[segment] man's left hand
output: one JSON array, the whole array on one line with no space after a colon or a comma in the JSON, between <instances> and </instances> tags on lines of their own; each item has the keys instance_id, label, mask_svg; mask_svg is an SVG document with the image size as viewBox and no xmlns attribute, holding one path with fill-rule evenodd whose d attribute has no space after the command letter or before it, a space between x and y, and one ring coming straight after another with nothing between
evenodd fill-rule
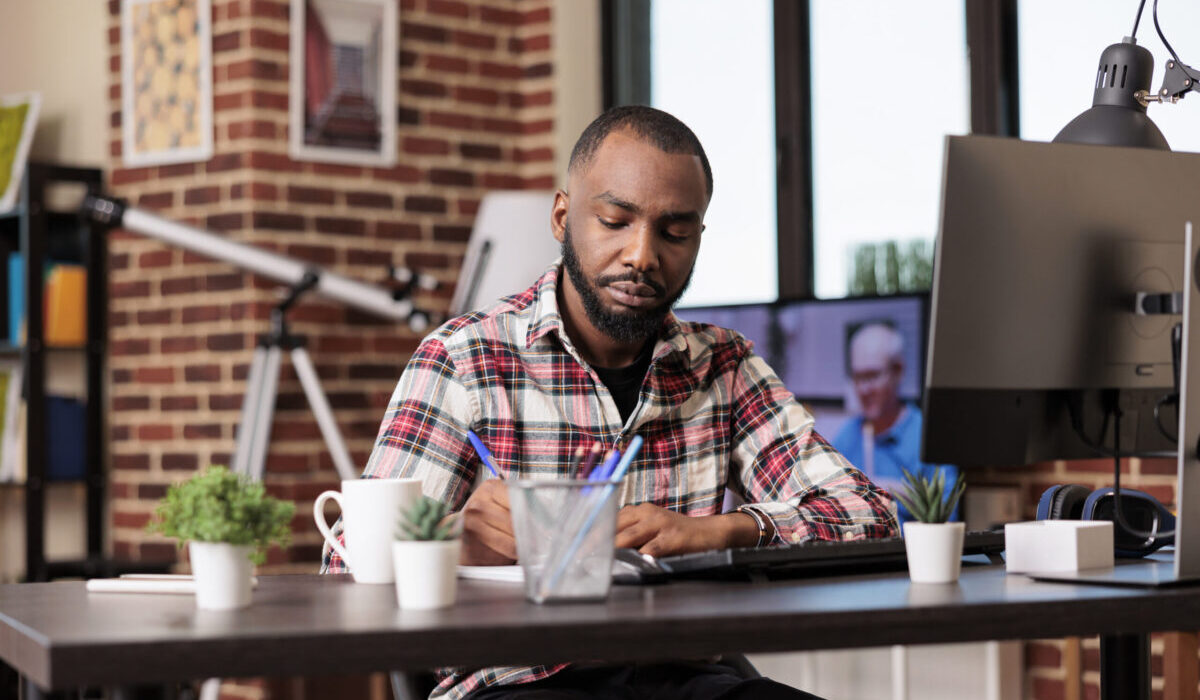
<instances>
[{"instance_id":1,"label":"man's left hand","mask_svg":"<svg viewBox=\"0 0 1200 700\"><path fill-rule=\"evenodd\" d=\"M655 557L741 546L752 546L757 540L757 527L752 518L742 513L708 516L689 516L647 503L623 507L618 513L616 547L633 548Z\"/></svg>"}]
</instances>

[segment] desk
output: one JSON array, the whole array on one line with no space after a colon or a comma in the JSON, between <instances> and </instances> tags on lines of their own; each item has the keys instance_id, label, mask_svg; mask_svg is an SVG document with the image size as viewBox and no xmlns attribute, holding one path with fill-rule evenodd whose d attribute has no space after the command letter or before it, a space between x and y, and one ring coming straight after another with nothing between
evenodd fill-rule
<instances>
[{"instance_id":1,"label":"desk","mask_svg":"<svg viewBox=\"0 0 1200 700\"><path fill-rule=\"evenodd\" d=\"M1102 634L1136 641L1151 631L1200 629L1200 587L1154 590L1041 583L1005 574L1001 567L965 568L958 585L913 585L903 573L757 584L690 582L654 587L616 587L606 603L537 605L525 601L520 585L461 580L459 602L448 610L428 612L398 610L392 586L355 584L346 576L261 576L252 607L236 612L197 611L192 597L87 594L82 582L0 585L0 657L42 689L174 681L196 678L349 673L430 668L435 666L543 663L600 658L618 661L707 656L735 652L765 652ZM1141 655L1115 654L1118 674L1147 664L1143 643Z\"/></svg>"}]
</instances>

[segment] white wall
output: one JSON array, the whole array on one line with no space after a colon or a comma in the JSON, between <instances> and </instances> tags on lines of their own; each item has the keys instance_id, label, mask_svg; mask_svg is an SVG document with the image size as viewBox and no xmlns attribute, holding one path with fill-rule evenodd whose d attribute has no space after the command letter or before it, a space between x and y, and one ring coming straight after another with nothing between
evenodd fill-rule
<instances>
[{"instance_id":1,"label":"white wall","mask_svg":"<svg viewBox=\"0 0 1200 700\"><path fill-rule=\"evenodd\" d=\"M0 94L31 91L41 92L43 100L31 158L86 166L105 167L108 160L108 56L107 51L108 3L101 0L0 0Z\"/></svg>"}]
</instances>

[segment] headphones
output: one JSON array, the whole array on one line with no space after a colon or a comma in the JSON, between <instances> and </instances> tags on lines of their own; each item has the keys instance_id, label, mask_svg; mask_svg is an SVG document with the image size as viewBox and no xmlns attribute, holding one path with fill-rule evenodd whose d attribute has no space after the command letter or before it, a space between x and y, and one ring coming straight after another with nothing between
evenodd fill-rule
<instances>
[{"instance_id":1,"label":"headphones","mask_svg":"<svg viewBox=\"0 0 1200 700\"><path fill-rule=\"evenodd\" d=\"M1122 514L1126 522L1133 528L1154 534L1145 538L1127 530L1115 521L1115 501L1112 487L1107 487L1093 491L1077 483L1051 486L1039 498L1036 519L1095 520L1111 520L1114 525L1114 549L1117 557L1140 558L1174 543L1175 516L1160 502L1148 493L1132 489L1122 489L1120 494Z\"/></svg>"}]
</instances>

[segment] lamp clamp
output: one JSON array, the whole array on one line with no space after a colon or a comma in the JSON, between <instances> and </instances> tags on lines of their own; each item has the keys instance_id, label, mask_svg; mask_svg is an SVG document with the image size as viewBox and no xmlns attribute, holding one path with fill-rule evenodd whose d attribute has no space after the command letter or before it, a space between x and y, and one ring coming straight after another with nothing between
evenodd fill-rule
<instances>
[{"instance_id":1,"label":"lamp clamp","mask_svg":"<svg viewBox=\"0 0 1200 700\"><path fill-rule=\"evenodd\" d=\"M1135 93L1135 99L1143 106L1147 106L1151 103L1176 103L1189 92L1195 90L1197 83L1200 79L1200 73L1191 67L1178 61L1172 59L1167 61L1162 85L1157 94L1151 94L1145 90L1140 90Z\"/></svg>"}]
</instances>

